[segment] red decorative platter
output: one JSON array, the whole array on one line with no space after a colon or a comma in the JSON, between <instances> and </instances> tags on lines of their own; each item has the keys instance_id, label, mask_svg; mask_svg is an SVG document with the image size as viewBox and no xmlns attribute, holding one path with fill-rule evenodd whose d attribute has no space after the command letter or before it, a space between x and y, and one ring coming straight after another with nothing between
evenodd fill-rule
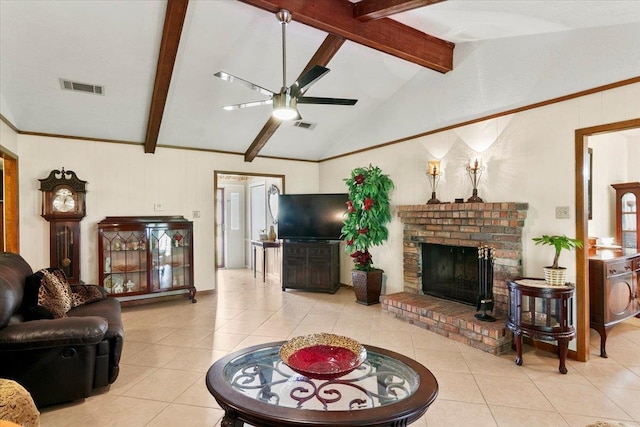
<instances>
[{"instance_id":1,"label":"red decorative platter","mask_svg":"<svg viewBox=\"0 0 640 427\"><path fill-rule=\"evenodd\" d=\"M282 345L279 354L285 364L295 371L310 378L321 379L331 379L343 376L357 368L367 357L366 349L359 342L347 337L325 333L319 333L294 338Z\"/></svg>"}]
</instances>

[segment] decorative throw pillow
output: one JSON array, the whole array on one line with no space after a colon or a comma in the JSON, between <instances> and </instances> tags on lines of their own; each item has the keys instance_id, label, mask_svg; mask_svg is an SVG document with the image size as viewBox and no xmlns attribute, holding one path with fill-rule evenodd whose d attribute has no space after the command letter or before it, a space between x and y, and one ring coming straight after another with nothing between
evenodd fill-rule
<instances>
[{"instance_id":1,"label":"decorative throw pillow","mask_svg":"<svg viewBox=\"0 0 640 427\"><path fill-rule=\"evenodd\" d=\"M100 300L106 297L100 287L93 285L70 285L63 270L55 268L42 269L27 277L25 286L21 312L25 320L50 319L65 317L70 308Z\"/></svg>"},{"instance_id":2,"label":"decorative throw pillow","mask_svg":"<svg viewBox=\"0 0 640 427\"><path fill-rule=\"evenodd\" d=\"M75 307L103 299L105 296L98 286L92 285L71 285L72 297L72 306Z\"/></svg>"},{"instance_id":3,"label":"decorative throw pillow","mask_svg":"<svg viewBox=\"0 0 640 427\"><path fill-rule=\"evenodd\" d=\"M26 278L24 292L21 309L22 314L26 320L49 319L54 319L53 314L48 310L38 305L38 296L44 275L43 270L39 270Z\"/></svg>"},{"instance_id":4,"label":"decorative throw pillow","mask_svg":"<svg viewBox=\"0 0 640 427\"><path fill-rule=\"evenodd\" d=\"M71 309L72 305L71 288L63 271L59 269L43 269L43 279L38 294L38 305L45 308L50 311L55 318L66 317L66 313Z\"/></svg>"}]
</instances>

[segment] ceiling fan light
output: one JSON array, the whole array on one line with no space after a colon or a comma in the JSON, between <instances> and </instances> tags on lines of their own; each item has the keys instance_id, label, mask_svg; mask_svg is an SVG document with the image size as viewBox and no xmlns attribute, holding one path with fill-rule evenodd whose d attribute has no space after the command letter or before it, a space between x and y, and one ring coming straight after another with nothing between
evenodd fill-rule
<instances>
[{"instance_id":1,"label":"ceiling fan light","mask_svg":"<svg viewBox=\"0 0 640 427\"><path fill-rule=\"evenodd\" d=\"M272 114L274 117L280 120L290 120L299 119L300 115L296 107L297 101L289 95L285 93L286 94L280 94L273 97L273 106L274 106Z\"/></svg>"},{"instance_id":2,"label":"ceiling fan light","mask_svg":"<svg viewBox=\"0 0 640 427\"><path fill-rule=\"evenodd\" d=\"M294 109L289 107L285 107L285 108L274 109L273 112L273 116L278 119L281 120L291 120L295 119L299 116L298 111Z\"/></svg>"}]
</instances>

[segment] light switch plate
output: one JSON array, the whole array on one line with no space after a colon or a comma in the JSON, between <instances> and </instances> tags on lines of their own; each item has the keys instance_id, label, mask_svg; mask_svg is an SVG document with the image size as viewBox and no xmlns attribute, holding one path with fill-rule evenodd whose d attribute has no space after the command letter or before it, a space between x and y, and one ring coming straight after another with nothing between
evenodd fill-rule
<instances>
[{"instance_id":1,"label":"light switch plate","mask_svg":"<svg viewBox=\"0 0 640 427\"><path fill-rule=\"evenodd\" d=\"M569 219L570 217L570 207L568 206L557 206L556 209L556 219Z\"/></svg>"},{"instance_id":2,"label":"light switch plate","mask_svg":"<svg viewBox=\"0 0 640 427\"><path fill-rule=\"evenodd\" d=\"M157 211L163 211L164 209L164 207L162 203L154 203L154 210Z\"/></svg>"}]
</instances>

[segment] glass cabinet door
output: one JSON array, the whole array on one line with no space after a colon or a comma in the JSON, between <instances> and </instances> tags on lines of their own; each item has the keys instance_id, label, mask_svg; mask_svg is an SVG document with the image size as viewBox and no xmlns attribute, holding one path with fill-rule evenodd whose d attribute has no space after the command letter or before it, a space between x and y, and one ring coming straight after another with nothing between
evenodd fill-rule
<instances>
[{"instance_id":1,"label":"glass cabinet door","mask_svg":"<svg viewBox=\"0 0 640 427\"><path fill-rule=\"evenodd\" d=\"M191 230L183 229L152 229L150 233L151 255L153 270L152 268L151 291L167 290L189 286L192 282L190 275L190 253L192 241L192 237Z\"/></svg>"},{"instance_id":2,"label":"glass cabinet door","mask_svg":"<svg viewBox=\"0 0 640 427\"><path fill-rule=\"evenodd\" d=\"M635 249L638 247L637 236L637 202L635 193L628 192L623 195L621 201L621 245L625 248L630 248Z\"/></svg>"},{"instance_id":3,"label":"glass cabinet door","mask_svg":"<svg viewBox=\"0 0 640 427\"><path fill-rule=\"evenodd\" d=\"M526 324L541 328L557 328L560 324L559 319L561 318L562 302L560 299L554 299L530 296L532 297L522 297L522 324Z\"/></svg>"},{"instance_id":4,"label":"glass cabinet door","mask_svg":"<svg viewBox=\"0 0 640 427\"><path fill-rule=\"evenodd\" d=\"M638 240L640 240L640 218L638 214L638 200L640 197L640 182L628 182L626 183L616 183L611 185L615 190L616 202L615 206L616 212L616 243L621 246L625 254L632 254L638 252Z\"/></svg>"},{"instance_id":5,"label":"glass cabinet door","mask_svg":"<svg viewBox=\"0 0 640 427\"><path fill-rule=\"evenodd\" d=\"M147 292L147 265L146 248L147 242L146 233L142 231L103 231L102 236L102 245L103 285L107 293L122 294L141 292Z\"/></svg>"}]
</instances>

